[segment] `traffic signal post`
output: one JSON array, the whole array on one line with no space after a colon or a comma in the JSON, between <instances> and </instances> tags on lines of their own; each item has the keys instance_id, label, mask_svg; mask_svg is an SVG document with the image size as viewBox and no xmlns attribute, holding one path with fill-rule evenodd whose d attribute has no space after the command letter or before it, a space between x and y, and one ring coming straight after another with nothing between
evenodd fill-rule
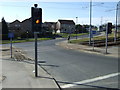
<instances>
[{"instance_id":1,"label":"traffic signal post","mask_svg":"<svg viewBox=\"0 0 120 90\"><path fill-rule=\"evenodd\" d=\"M38 68L37 67L38 63L37 54L37 34L39 33L35 32L34 32L35 44L35 77L39 76L38 75Z\"/></svg>"},{"instance_id":2,"label":"traffic signal post","mask_svg":"<svg viewBox=\"0 0 120 90\"><path fill-rule=\"evenodd\" d=\"M38 77L38 69L37 64L38 66L37 52L37 35L41 32L42 28L41 30L42 22L42 9L41 8L37 8L37 4L34 4L34 6L36 6L31 8L32 22L32 31L34 32L35 44L35 77Z\"/></svg>"},{"instance_id":3,"label":"traffic signal post","mask_svg":"<svg viewBox=\"0 0 120 90\"><path fill-rule=\"evenodd\" d=\"M107 50L108 48L108 34L111 34L112 32L112 23L108 22L106 26L106 45L105 43L106 50L106 54L108 54Z\"/></svg>"}]
</instances>

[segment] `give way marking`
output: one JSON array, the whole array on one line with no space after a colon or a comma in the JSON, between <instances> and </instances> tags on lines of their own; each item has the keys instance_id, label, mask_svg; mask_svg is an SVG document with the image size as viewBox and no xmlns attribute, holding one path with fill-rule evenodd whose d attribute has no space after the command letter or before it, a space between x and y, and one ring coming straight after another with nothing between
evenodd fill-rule
<instances>
[{"instance_id":1,"label":"give way marking","mask_svg":"<svg viewBox=\"0 0 120 90\"><path fill-rule=\"evenodd\" d=\"M113 77L120 75L120 73L113 73L111 74L106 75L102 76L101 76L94 78L85 80L78 82L72 82L75 84L67 84L60 87L62 88L69 88L75 86L77 86L77 84L84 84L93 82L105 79Z\"/></svg>"}]
</instances>

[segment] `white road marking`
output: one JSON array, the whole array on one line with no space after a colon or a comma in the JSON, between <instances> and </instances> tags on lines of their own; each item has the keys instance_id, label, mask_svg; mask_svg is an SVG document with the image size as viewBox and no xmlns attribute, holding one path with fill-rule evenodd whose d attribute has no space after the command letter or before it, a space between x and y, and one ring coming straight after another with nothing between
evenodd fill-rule
<instances>
[{"instance_id":1,"label":"white road marking","mask_svg":"<svg viewBox=\"0 0 120 90\"><path fill-rule=\"evenodd\" d=\"M94 78L85 80L78 82L74 82L74 84L69 84L61 86L61 88L69 88L74 86L78 86L75 84L83 84L97 81L109 78L114 77L120 75L120 73L114 73L112 74L101 76Z\"/></svg>"}]
</instances>

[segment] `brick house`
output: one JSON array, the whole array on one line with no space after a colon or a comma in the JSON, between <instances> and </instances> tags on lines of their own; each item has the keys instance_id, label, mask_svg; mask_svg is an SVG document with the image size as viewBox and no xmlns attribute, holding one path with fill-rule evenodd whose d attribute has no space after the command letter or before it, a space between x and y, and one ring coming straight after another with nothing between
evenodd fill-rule
<instances>
[{"instance_id":1,"label":"brick house","mask_svg":"<svg viewBox=\"0 0 120 90\"><path fill-rule=\"evenodd\" d=\"M73 20L58 20L56 24L56 29L61 31L59 32L61 33L74 33L75 31L75 24Z\"/></svg>"}]
</instances>

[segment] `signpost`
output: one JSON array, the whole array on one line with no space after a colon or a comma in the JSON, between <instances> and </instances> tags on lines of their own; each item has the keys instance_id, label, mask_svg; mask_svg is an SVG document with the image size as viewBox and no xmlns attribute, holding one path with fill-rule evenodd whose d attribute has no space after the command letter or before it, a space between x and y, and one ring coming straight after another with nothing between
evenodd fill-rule
<instances>
[{"instance_id":1,"label":"signpost","mask_svg":"<svg viewBox=\"0 0 120 90\"><path fill-rule=\"evenodd\" d=\"M38 75L38 71L37 64L38 66L37 53L37 34L39 34L40 33L42 29L41 30L42 20L42 9L41 8L37 8L38 5L36 4L33 5L36 6L31 8L32 22L32 31L34 32L35 44L35 77L39 76Z\"/></svg>"},{"instance_id":2,"label":"signpost","mask_svg":"<svg viewBox=\"0 0 120 90\"><path fill-rule=\"evenodd\" d=\"M14 36L14 34L12 33L8 33L8 38L10 38L10 45L11 57L12 59L12 39Z\"/></svg>"},{"instance_id":3,"label":"signpost","mask_svg":"<svg viewBox=\"0 0 120 90\"><path fill-rule=\"evenodd\" d=\"M105 46L106 48L106 52L105 53L107 54L108 42L108 27L106 27L106 42Z\"/></svg>"},{"instance_id":4,"label":"signpost","mask_svg":"<svg viewBox=\"0 0 120 90\"><path fill-rule=\"evenodd\" d=\"M92 30L91 37L93 40L93 44L92 42L93 48L93 52L94 50L94 36L96 33L97 32Z\"/></svg>"}]
</instances>

